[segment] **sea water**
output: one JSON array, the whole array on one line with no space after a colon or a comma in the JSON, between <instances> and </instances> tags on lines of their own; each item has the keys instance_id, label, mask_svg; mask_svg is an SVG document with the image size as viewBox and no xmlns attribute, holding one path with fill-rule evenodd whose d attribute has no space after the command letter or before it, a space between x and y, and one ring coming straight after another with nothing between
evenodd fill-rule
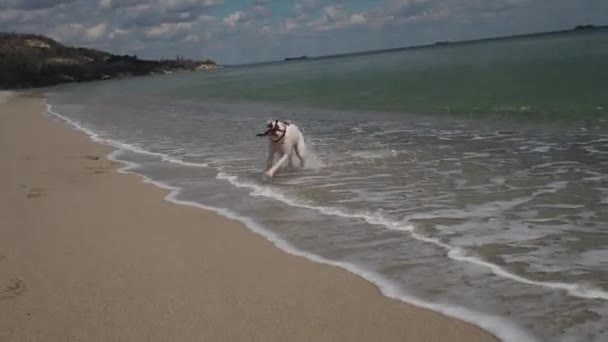
<instances>
[{"instance_id":1,"label":"sea water","mask_svg":"<svg viewBox=\"0 0 608 342\"><path fill-rule=\"evenodd\" d=\"M469 321L508 341L608 341L608 82L608 31L593 31L443 46L385 53L235 67L212 71L59 86L48 89L49 114L116 148L111 157L126 164L122 171L140 174L145 180L169 190L168 201L209 209L238 220L288 252L347 269L376 284L385 295ZM263 178L267 141L254 135L263 131L267 117L293 120L304 133L309 154L306 169L280 171L271 181Z\"/></svg>"}]
</instances>

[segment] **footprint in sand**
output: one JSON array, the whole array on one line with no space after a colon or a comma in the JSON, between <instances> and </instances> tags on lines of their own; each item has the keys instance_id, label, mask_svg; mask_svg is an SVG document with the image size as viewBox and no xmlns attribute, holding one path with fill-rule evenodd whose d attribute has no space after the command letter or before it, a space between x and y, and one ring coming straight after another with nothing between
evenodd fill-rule
<instances>
[{"instance_id":1,"label":"footprint in sand","mask_svg":"<svg viewBox=\"0 0 608 342\"><path fill-rule=\"evenodd\" d=\"M67 156L66 159L83 159L95 161L101 159L101 157L93 155L86 155L82 156Z\"/></svg>"},{"instance_id":2,"label":"footprint in sand","mask_svg":"<svg viewBox=\"0 0 608 342\"><path fill-rule=\"evenodd\" d=\"M9 298L14 298L20 295L24 292L26 288L23 280L17 278L13 278L5 282L0 282L0 300L11 299Z\"/></svg>"},{"instance_id":3,"label":"footprint in sand","mask_svg":"<svg viewBox=\"0 0 608 342\"><path fill-rule=\"evenodd\" d=\"M113 167L109 166L101 166L97 167L86 167L85 169L90 171L91 172L96 174L100 174L113 169Z\"/></svg>"},{"instance_id":4,"label":"footprint in sand","mask_svg":"<svg viewBox=\"0 0 608 342\"><path fill-rule=\"evenodd\" d=\"M38 198L44 196L47 189L45 188L29 188L31 189L27 190L28 187L24 185L22 185L21 188L28 192L27 193L26 197L29 199Z\"/></svg>"},{"instance_id":5,"label":"footprint in sand","mask_svg":"<svg viewBox=\"0 0 608 342\"><path fill-rule=\"evenodd\" d=\"M111 170L114 168L111 166L98 166L94 167L86 167L85 169L90 171L92 173L96 174L100 174L104 173L109 170ZM81 157L83 159L91 160L96 161L101 159L101 157L93 155L86 155ZM113 165L113 163L110 164Z\"/></svg>"}]
</instances>

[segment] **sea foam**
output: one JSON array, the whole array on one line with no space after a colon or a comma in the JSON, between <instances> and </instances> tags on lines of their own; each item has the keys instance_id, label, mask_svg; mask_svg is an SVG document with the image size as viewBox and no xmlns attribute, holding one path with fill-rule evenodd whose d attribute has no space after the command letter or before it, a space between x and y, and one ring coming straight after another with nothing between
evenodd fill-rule
<instances>
[{"instance_id":1,"label":"sea foam","mask_svg":"<svg viewBox=\"0 0 608 342\"><path fill-rule=\"evenodd\" d=\"M586 284L539 281L526 278L508 271L502 267L469 254L465 249L447 244L435 238L420 234L408 220L396 221L386 218L381 211L372 212L350 211L340 208L319 206L299 200L294 199L284 194L253 182L240 180L235 176L220 171L217 176L218 179L225 180L237 187L250 189L253 196L262 196L280 201L291 206L319 211L324 214L346 218L362 219L370 224L382 226L392 230L407 232L415 239L432 244L446 250L448 257L454 260L474 264L488 269L498 276L504 277L525 284L566 291L572 296L583 298L608 300L608 292ZM537 193L543 193L550 190L542 190Z\"/></svg>"}]
</instances>

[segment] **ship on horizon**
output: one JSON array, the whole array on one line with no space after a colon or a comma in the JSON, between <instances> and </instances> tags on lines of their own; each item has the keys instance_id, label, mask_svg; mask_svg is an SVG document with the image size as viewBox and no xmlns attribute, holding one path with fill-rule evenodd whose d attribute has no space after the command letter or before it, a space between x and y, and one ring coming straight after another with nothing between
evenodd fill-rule
<instances>
[{"instance_id":1,"label":"ship on horizon","mask_svg":"<svg viewBox=\"0 0 608 342\"><path fill-rule=\"evenodd\" d=\"M305 55L301 55L303 56L295 57L287 57L283 60L287 61L302 60L309 58Z\"/></svg>"}]
</instances>

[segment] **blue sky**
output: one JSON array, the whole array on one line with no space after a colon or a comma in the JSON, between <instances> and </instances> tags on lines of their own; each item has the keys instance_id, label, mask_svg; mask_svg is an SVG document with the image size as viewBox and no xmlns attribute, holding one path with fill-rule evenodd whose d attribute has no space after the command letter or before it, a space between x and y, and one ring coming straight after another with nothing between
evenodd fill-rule
<instances>
[{"instance_id":1,"label":"blue sky","mask_svg":"<svg viewBox=\"0 0 608 342\"><path fill-rule=\"evenodd\" d=\"M249 63L305 54L311 56L430 43L441 40L458 40L571 28L580 24L608 25L608 0L306 0L0 0L0 31L34 32L47 35L67 44L99 48L121 54L135 54L143 58L172 58L179 54L191 58L211 58L223 64Z\"/></svg>"}]
</instances>

